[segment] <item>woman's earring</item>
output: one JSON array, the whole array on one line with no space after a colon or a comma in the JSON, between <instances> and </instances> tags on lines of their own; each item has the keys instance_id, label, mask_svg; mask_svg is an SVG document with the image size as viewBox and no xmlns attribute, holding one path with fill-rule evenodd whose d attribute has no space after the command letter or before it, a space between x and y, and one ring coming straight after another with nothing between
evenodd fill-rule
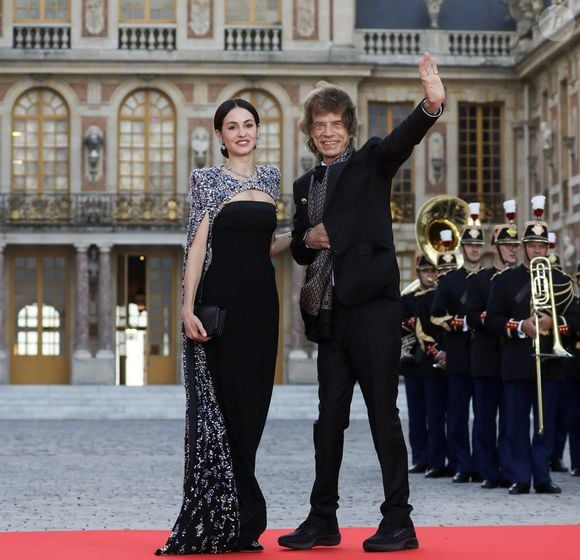
<instances>
[{"instance_id":1,"label":"woman's earring","mask_svg":"<svg viewBox=\"0 0 580 560\"><path fill-rule=\"evenodd\" d=\"M226 148L225 144L222 140L221 144L221 148L224 149Z\"/></svg>"}]
</instances>

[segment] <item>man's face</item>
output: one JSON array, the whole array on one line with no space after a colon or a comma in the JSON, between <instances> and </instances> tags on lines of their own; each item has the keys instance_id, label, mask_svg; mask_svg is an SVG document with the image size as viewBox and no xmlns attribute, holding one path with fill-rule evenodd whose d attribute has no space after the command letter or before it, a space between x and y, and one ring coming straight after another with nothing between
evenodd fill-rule
<instances>
[{"instance_id":1,"label":"man's face","mask_svg":"<svg viewBox=\"0 0 580 560\"><path fill-rule=\"evenodd\" d=\"M544 257L547 255L548 247L548 243L532 241L524 244L524 251L526 264L529 264L532 259L538 257Z\"/></svg>"},{"instance_id":2,"label":"man's face","mask_svg":"<svg viewBox=\"0 0 580 560\"><path fill-rule=\"evenodd\" d=\"M502 260L505 265L512 266L517 262L518 251L520 245L516 243L511 243L509 244L498 244L497 249Z\"/></svg>"},{"instance_id":3,"label":"man's face","mask_svg":"<svg viewBox=\"0 0 580 560\"><path fill-rule=\"evenodd\" d=\"M418 275L421 287L425 289L433 287L435 283L437 276L436 268L432 267L430 268L422 269L418 271Z\"/></svg>"},{"instance_id":4,"label":"man's face","mask_svg":"<svg viewBox=\"0 0 580 560\"><path fill-rule=\"evenodd\" d=\"M321 155L324 163L329 164L342 154L347 149L352 137L348 132L340 114L332 113L324 113L315 115L310 133L312 139L318 151Z\"/></svg>"},{"instance_id":5,"label":"man's face","mask_svg":"<svg viewBox=\"0 0 580 560\"><path fill-rule=\"evenodd\" d=\"M483 253L483 245L469 243L471 244L463 244L462 247L465 259L468 263L475 264L479 263L481 261Z\"/></svg>"}]
</instances>

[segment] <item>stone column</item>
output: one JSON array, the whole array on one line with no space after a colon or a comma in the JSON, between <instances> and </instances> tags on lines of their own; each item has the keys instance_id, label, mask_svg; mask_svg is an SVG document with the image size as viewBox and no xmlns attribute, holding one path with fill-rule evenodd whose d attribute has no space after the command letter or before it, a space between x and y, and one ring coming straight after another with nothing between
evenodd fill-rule
<instances>
[{"instance_id":1,"label":"stone column","mask_svg":"<svg viewBox=\"0 0 580 560\"><path fill-rule=\"evenodd\" d=\"M75 355L88 357L90 355L88 346L89 326L88 322L89 314L89 281L87 245L76 245L76 303L75 316L76 320Z\"/></svg>"},{"instance_id":2,"label":"stone column","mask_svg":"<svg viewBox=\"0 0 580 560\"><path fill-rule=\"evenodd\" d=\"M112 287L113 285L111 273L111 246L99 246L99 265L98 296L98 355L109 357L113 355L113 325L112 321L113 315Z\"/></svg>"},{"instance_id":3,"label":"stone column","mask_svg":"<svg viewBox=\"0 0 580 560\"><path fill-rule=\"evenodd\" d=\"M8 365L4 327L4 318L3 311L4 299L9 294L9 290L4 289L0 291L0 384L8 383L9 379L8 372ZM4 245L0 244L0 286L7 286L7 284L4 280Z\"/></svg>"}]
</instances>

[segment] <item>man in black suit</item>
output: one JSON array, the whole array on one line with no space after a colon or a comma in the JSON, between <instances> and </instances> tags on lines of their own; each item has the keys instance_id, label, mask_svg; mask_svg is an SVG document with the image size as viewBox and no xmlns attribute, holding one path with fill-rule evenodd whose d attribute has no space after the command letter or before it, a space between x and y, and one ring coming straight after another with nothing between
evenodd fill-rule
<instances>
[{"instance_id":1,"label":"man in black suit","mask_svg":"<svg viewBox=\"0 0 580 560\"><path fill-rule=\"evenodd\" d=\"M295 261L308 267L300 301L307 337L318 344L319 415L314 425L316 476L310 499L311 507L308 517L293 533L279 537L280 546L298 549L336 545L341 541L337 520L339 472L342 456L344 430L348 427L350 406L355 382L359 383L367 406L370 426L382 473L385 499L381 506L382 520L376 533L362 544L366 551L390 551L419 547L410 516L407 453L396 403L401 343L400 327L402 312L399 289L399 275L394 246L390 200L392 178L442 112L445 93L433 58L426 52L418 65L425 98L409 116L384 139L371 138L357 151L353 147L357 124L355 104L345 90L327 83L320 83L306 99L301 127L307 138L309 148L320 160L318 165L294 183L295 214L291 248Z\"/></svg>"}]
</instances>

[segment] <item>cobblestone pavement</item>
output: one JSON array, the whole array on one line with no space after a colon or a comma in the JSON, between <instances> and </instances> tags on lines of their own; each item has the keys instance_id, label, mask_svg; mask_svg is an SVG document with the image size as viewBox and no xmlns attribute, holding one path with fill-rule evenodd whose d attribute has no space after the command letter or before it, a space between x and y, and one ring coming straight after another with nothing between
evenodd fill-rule
<instances>
[{"instance_id":1,"label":"cobblestone pavement","mask_svg":"<svg viewBox=\"0 0 580 560\"><path fill-rule=\"evenodd\" d=\"M180 507L183 460L183 422L174 420L1 420L0 425L0 531L111 529L165 529L172 525ZM554 481L563 488L560 496L535 495L509 496L506 490L481 490L478 484L452 484L450 479L429 480L420 475L411 475L411 499L415 509L413 518L417 526L542 524L571 524L580 522L580 479L566 474L554 474ZM313 477L312 424L310 420L273 420L268 421L258 459L258 476L269 506L269 527L274 528L293 528L306 515L309 492ZM345 453L341 475L341 506L338 517L342 526L373 526L378 522L381 487L378 467L366 420L353 420L346 434Z\"/></svg>"}]
</instances>

